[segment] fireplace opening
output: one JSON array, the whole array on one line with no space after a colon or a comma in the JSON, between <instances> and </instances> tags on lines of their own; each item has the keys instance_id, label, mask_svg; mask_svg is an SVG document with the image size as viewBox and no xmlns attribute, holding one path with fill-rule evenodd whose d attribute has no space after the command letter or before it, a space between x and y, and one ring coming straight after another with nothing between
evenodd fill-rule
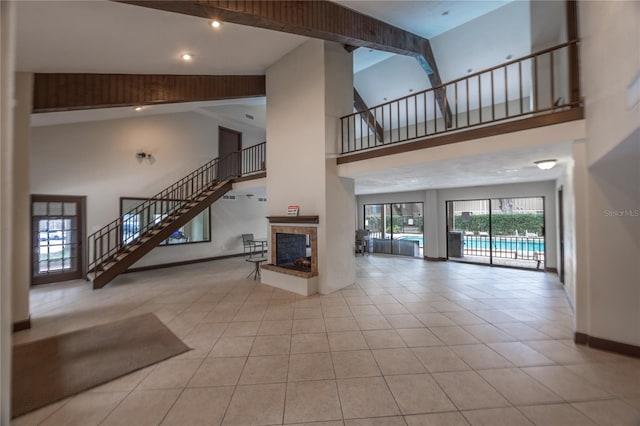
<instances>
[{"instance_id":1,"label":"fireplace opening","mask_svg":"<svg viewBox=\"0 0 640 426\"><path fill-rule=\"evenodd\" d=\"M276 265L284 268L306 272L311 272L312 268L311 255L310 235L304 234L276 233Z\"/></svg>"}]
</instances>

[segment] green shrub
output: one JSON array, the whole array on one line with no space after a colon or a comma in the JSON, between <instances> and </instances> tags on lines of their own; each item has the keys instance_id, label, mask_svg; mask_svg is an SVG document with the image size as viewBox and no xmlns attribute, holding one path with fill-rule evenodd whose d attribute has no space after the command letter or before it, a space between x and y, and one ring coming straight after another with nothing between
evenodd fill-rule
<instances>
[{"instance_id":1,"label":"green shrub","mask_svg":"<svg viewBox=\"0 0 640 426\"><path fill-rule=\"evenodd\" d=\"M539 237L543 235L542 231L544 224L543 215L539 214L492 214L492 235L515 235L517 229L519 235L525 236L525 232L530 232L537 233ZM489 231L489 214L484 215L471 215L468 221L463 222L461 215L455 215L454 220L455 225L454 228L457 231L470 231L476 233Z\"/></svg>"}]
</instances>

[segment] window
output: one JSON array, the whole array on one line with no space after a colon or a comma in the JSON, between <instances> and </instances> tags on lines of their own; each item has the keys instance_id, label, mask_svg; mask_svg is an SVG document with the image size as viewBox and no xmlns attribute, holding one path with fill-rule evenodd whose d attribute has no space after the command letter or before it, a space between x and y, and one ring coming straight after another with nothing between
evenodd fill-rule
<instances>
[{"instance_id":1,"label":"window","mask_svg":"<svg viewBox=\"0 0 640 426\"><path fill-rule=\"evenodd\" d=\"M140 236L140 230L145 228L148 223L159 223L167 216L164 214L151 213L148 215L137 213L128 213L147 200L144 198L121 198L120 203L120 210L123 223L122 232L122 237L123 245L128 244ZM170 237L163 241L160 246L207 242L211 241L210 228L210 208L207 208L185 225L172 233Z\"/></svg>"}]
</instances>

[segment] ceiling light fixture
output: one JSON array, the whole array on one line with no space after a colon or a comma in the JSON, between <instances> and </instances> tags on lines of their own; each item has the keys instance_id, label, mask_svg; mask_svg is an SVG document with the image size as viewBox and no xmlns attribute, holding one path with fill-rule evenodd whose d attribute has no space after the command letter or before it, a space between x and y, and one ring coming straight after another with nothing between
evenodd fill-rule
<instances>
[{"instance_id":1,"label":"ceiling light fixture","mask_svg":"<svg viewBox=\"0 0 640 426\"><path fill-rule=\"evenodd\" d=\"M508 60L512 59L512 55L510 54L509 53L506 57L506 60Z\"/></svg>"},{"instance_id":2,"label":"ceiling light fixture","mask_svg":"<svg viewBox=\"0 0 640 426\"><path fill-rule=\"evenodd\" d=\"M447 10L443 12L440 14L443 16L445 16L449 14L449 10Z\"/></svg>"},{"instance_id":3,"label":"ceiling light fixture","mask_svg":"<svg viewBox=\"0 0 640 426\"><path fill-rule=\"evenodd\" d=\"M188 53L185 53L181 55L181 59L186 62L188 62L192 61L193 57L192 55Z\"/></svg>"},{"instance_id":4,"label":"ceiling light fixture","mask_svg":"<svg viewBox=\"0 0 640 426\"><path fill-rule=\"evenodd\" d=\"M470 73L474 70L472 68L468 68L467 71L467 73Z\"/></svg>"},{"instance_id":5,"label":"ceiling light fixture","mask_svg":"<svg viewBox=\"0 0 640 426\"><path fill-rule=\"evenodd\" d=\"M556 165L557 161L556 159L549 159L545 160L535 161L534 164L536 164L539 169L543 170L547 170L551 169Z\"/></svg>"},{"instance_id":6,"label":"ceiling light fixture","mask_svg":"<svg viewBox=\"0 0 640 426\"><path fill-rule=\"evenodd\" d=\"M137 106L136 108L135 106L135 111L142 111L143 109L143 107L141 106Z\"/></svg>"},{"instance_id":7,"label":"ceiling light fixture","mask_svg":"<svg viewBox=\"0 0 640 426\"><path fill-rule=\"evenodd\" d=\"M214 20L211 22L211 26L214 28L218 28L222 25L221 24L219 21L215 20Z\"/></svg>"}]
</instances>

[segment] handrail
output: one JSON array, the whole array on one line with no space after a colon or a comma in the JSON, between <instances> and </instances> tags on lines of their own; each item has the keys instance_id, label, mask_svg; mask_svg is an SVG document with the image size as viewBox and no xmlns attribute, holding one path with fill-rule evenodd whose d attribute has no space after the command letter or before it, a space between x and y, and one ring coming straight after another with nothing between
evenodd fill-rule
<instances>
[{"instance_id":1,"label":"handrail","mask_svg":"<svg viewBox=\"0 0 640 426\"><path fill-rule=\"evenodd\" d=\"M87 240L87 272L98 272L121 251L128 246L134 245L142 239L148 231L158 226L166 219L180 210L218 182L260 172L265 169L266 157L266 142L234 152L222 158L215 158L161 191L139 205L131 209L89 236ZM134 219L138 226L134 232L126 228Z\"/></svg>"},{"instance_id":2,"label":"handrail","mask_svg":"<svg viewBox=\"0 0 640 426\"><path fill-rule=\"evenodd\" d=\"M558 110L580 107L580 100L570 100L570 49L575 49L579 41L572 40L445 83L341 117L341 153L347 154L461 129ZM451 121L442 118L437 102L439 96L443 96L445 106L452 109ZM372 132L378 125L383 129L382 138Z\"/></svg>"}]
</instances>

